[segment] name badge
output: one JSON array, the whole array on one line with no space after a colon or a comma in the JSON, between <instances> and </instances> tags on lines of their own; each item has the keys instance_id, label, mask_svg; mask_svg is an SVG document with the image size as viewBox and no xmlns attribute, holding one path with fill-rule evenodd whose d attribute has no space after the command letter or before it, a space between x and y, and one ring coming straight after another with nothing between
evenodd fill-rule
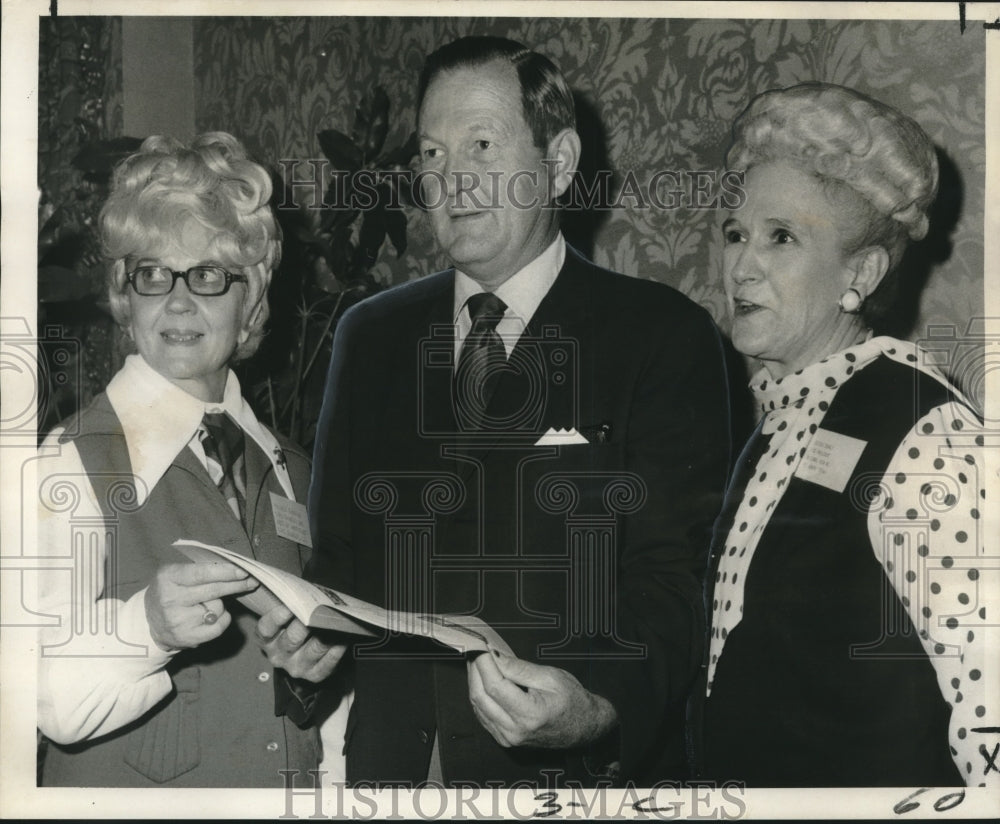
<instances>
[{"instance_id":1,"label":"name badge","mask_svg":"<svg viewBox=\"0 0 1000 824\"><path fill-rule=\"evenodd\" d=\"M843 492L859 459L867 444L865 441L823 429L818 427L794 474L797 478L817 484L837 492Z\"/></svg>"},{"instance_id":2,"label":"name badge","mask_svg":"<svg viewBox=\"0 0 1000 824\"><path fill-rule=\"evenodd\" d=\"M271 506L274 517L277 534L282 537L302 545L312 548L312 544L306 509L304 505L270 491Z\"/></svg>"}]
</instances>

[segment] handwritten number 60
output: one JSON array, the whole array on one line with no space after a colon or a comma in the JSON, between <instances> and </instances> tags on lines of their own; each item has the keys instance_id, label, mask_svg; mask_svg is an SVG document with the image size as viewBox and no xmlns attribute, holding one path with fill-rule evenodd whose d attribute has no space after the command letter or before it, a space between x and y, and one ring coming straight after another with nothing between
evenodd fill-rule
<instances>
[{"instance_id":1,"label":"handwritten number 60","mask_svg":"<svg viewBox=\"0 0 1000 824\"><path fill-rule=\"evenodd\" d=\"M933 807L936 812L942 812L950 810L962 803L965 796L965 790L959 790L959 791L947 794L941 797L934 802ZM893 812L898 815L907 813L919 807L920 803L912 800L917 796L931 789L926 787L918 790L908 796L893 807Z\"/></svg>"}]
</instances>

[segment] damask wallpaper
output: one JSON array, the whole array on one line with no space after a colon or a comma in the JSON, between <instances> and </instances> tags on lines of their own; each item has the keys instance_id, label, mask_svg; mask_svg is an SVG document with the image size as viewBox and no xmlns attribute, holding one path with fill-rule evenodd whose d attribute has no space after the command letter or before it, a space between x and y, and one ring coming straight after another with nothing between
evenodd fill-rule
<instances>
[{"instance_id":1,"label":"damask wallpaper","mask_svg":"<svg viewBox=\"0 0 1000 824\"><path fill-rule=\"evenodd\" d=\"M892 331L922 339L934 323L964 334L970 319L983 314L984 94L984 32L975 26L962 33L957 22L725 20L673 19L333 18L197 19L195 25L196 124L199 130L222 128L238 134L264 163L322 157L315 134L327 128L350 132L356 106L379 85L387 90L390 102L389 145L402 143L414 126L416 82L423 58L436 47L464 34L496 34L517 39L548 55L560 66L577 95L587 168L613 170L613 207L569 224L570 239L601 264L630 275L667 282L709 309L724 329L727 322L721 285L719 211L691 206L691 173L719 171L733 118L758 91L813 79L849 85L899 108L917 120L938 144L942 163L942 191L929 238L916 250L914 276L912 303ZM399 259L387 243L374 274L383 284L396 283L445 267L421 212L408 209L409 248ZM659 171L676 172L688 195L663 208L628 195L630 177L643 184Z\"/></svg>"},{"instance_id":2,"label":"damask wallpaper","mask_svg":"<svg viewBox=\"0 0 1000 824\"><path fill-rule=\"evenodd\" d=\"M40 348L43 358L38 409L39 431L46 431L102 390L122 362L116 341L116 327L107 312L101 309L105 288L105 269L96 235L96 219L107 192L84 156L83 147L122 135L121 20L113 17L43 18L39 22L38 168L39 218L38 259L38 327L61 326L63 336L80 344L73 347Z\"/></svg>"}]
</instances>

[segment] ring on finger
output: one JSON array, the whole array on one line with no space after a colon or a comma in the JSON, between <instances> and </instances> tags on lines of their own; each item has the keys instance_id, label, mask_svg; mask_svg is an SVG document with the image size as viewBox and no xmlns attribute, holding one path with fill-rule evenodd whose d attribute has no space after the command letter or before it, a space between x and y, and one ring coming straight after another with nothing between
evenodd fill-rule
<instances>
[{"instance_id":1,"label":"ring on finger","mask_svg":"<svg viewBox=\"0 0 1000 824\"><path fill-rule=\"evenodd\" d=\"M202 619L202 623L209 625L215 624L220 616L210 609L204 604L202 604L204 611Z\"/></svg>"}]
</instances>

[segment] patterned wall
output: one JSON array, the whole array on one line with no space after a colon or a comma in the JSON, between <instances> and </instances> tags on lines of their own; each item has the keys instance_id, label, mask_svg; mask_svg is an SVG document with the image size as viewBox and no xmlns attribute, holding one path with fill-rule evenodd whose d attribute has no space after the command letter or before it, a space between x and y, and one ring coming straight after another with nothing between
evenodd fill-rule
<instances>
[{"instance_id":1,"label":"patterned wall","mask_svg":"<svg viewBox=\"0 0 1000 824\"><path fill-rule=\"evenodd\" d=\"M936 263L916 306L912 337L921 337L928 323L952 324L964 332L969 318L983 312L984 92L984 36L981 27L960 33L957 22L580 19L336 18L202 19L195 21L196 124L199 129L224 128L240 135L261 160L320 157L315 134L325 128L351 129L355 105L377 85L385 86L391 102L389 145L402 142L413 127L416 79L425 54L462 34L494 33L520 40L555 59L580 97L589 162L615 170L619 185L631 170L641 182L660 170L714 170L721 164L731 121L756 92L813 79L853 86L903 110L920 122L943 151L945 191L932 233L918 257ZM716 210L644 208L626 197L621 207L597 214L589 236L575 238L599 263L628 274L670 283L706 307L725 327ZM400 260L387 246L375 272L383 283L397 283L445 266L421 214L413 209L408 216L411 246Z\"/></svg>"},{"instance_id":2,"label":"patterned wall","mask_svg":"<svg viewBox=\"0 0 1000 824\"><path fill-rule=\"evenodd\" d=\"M121 20L113 17L42 17L39 22L38 104L39 280L38 328L61 326L63 338L79 342L79 348L66 349L69 362L47 363L40 376L42 388L38 406L39 431L43 433L101 391L121 363L116 326L100 305L104 295L104 266L96 236L96 219L107 189L73 161L88 143L122 136ZM54 351L42 350L43 358L57 357Z\"/></svg>"}]
</instances>

